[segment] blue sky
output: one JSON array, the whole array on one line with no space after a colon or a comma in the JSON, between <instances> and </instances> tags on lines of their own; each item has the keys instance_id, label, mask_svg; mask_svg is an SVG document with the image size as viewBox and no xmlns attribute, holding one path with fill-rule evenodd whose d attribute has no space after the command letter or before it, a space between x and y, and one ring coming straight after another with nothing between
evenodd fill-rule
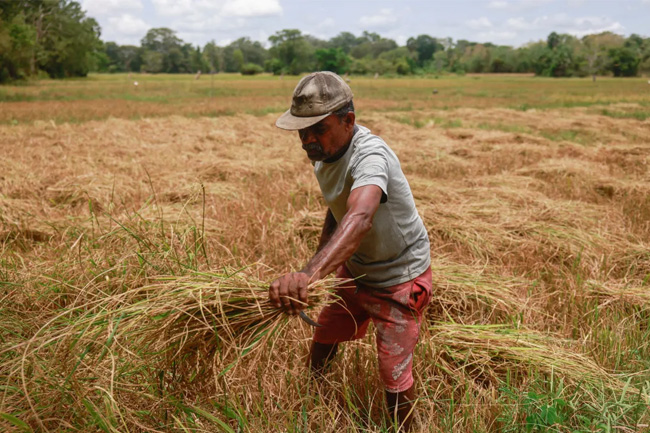
<instances>
[{"instance_id":1,"label":"blue sky","mask_svg":"<svg viewBox=\"0 0 650 433\"><path fill-rule=\"evenodd\" d=\"M269 36L284 28L298 28L303 32L328 40L342 31L349 31L357 35L366 29L394 39L401 45L410 37L420 34L516 46L543 39L552 31L577 35L609 31L625 35L633 33L650 36L650 0L407 0L395 1L373 0L158 0L79 0L88 14L96 19L102 26L102 40L137 45L148 29L155 27L173 28L184 41L202 45L213 39L222 46L244 35L267 45Z\"/></svg>"}]
</instances>

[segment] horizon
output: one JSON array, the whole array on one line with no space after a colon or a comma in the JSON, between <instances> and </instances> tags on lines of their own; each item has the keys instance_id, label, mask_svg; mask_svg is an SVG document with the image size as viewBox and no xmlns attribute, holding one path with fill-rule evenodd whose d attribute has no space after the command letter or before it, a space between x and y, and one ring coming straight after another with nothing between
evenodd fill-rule
<instances>
[{"instance_id":1,"label":"horizon","mask_svg":"<svg viewBox=\"0 0 650 433\"><path fill-rule=\"evenodd\" d=\"M595 1L571 0L462 0L460 8L457 2L425 2L417 0L405 0L397 6L395 2L380 0L372 3L373 9L366 8L368 1L341 2L321 1L300 2L293 0L227 0L216 2L202 0L81 0L80 4L88 16L96 19L102 30L101 39L105 42L114 42L120 45L138 45L149 29L163 27L171 29L186 43L202 46L211 41L223 47L244 36L269 48L268 37L283 29L298 29L303 33L326 41L345 31L358 36L365 31L377 33L383 37L395 40L399 46L405 45L408 38L424 34L440 39L464 40L517 48L543 40L553 31L580 37L609 31L626 37L634 33L648 37L644 17L650 16L650 0Z\"/></svg>"}]
</instances>

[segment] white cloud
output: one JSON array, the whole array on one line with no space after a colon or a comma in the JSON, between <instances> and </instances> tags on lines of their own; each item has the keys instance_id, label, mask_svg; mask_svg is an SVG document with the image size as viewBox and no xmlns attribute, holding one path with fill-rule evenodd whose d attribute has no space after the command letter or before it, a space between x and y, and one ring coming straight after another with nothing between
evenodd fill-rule
<instances>
[{"instance_id":1,"label":"white cloud","mask_svg":"<svg viewBox=\"0 0 650 433\"><path fill-rule=\"evenodd\" d=\"M403 46L406 45L407 39L408 41L409 36L401 35L397 35L394 39L399 46Z\"/></svg>"},{"instance_id":2,"label":"white cloud","mask_svg":"<svg viewBox=\"0 0 650 433\"><path fill-rule=\"evenodd\" d=\"M512 28L514 29L521 30L529 28L528 25L527 21L522 17L518 17L516 18L511 18L507 20L507 25Z\"/></svg>"},{"instance_id":3,"label":"white cloud","mask_svg":"<svg viewBox=\"0 0 650 433\"><path fill-rule=\"evenodd\" d=\"M477 19L473 19L466 21L466 25L471 29L477 30L490 28L493 26L491 22L488 18L484 17L482 17Z\"/></svg>"},{"instance_id":4,"label":"white cloud","mask_svg":"<svg viewBox=\"0 0 650 433\"><path fill-rule=\"evenodd\" d=\"M110 15L117 15L126 12L142 11L143 7L141 0L84 0L82 3L82 8L87 11L88 15L95 17Z\"/></svg>"},{"instance_id":5,"label":"white cloud","mask_svg":"<svg viewBox=\"0 0 650 433\"><path fill-rule=\"evenodd\" d=\"M226 17L254 17L278 15L282 13L282 8L278 0L227 0L223 1L205 0L151 0L158 14L162 16L173 16L186 18L184 17L188 15L211 15L215 14Z\"/></svg>"},{"instance_id":6,"label":"white cloud","mask_svg":"<svg viewBox=\"0 0 650 433\"><path fill-rule=\"evenodd\" d=\"M583 17L571 18L563 13L550 16L543 16L528 20L522 17L511 18L506 21L507 26L511 29L520 31L527 30L544 30L549 32L554 31L561 33L566 33L581 37L587 34L598 33L608 31L620 33L624 31L624 26L619 22L607 17Z\"/></svg>"},{"instance_id":7,"label":"white cloud","mask_svg":"<svg viewBox=\"0 0 650 433\"><path fill-rule=\"evenodd\" d=\"M572 22L566 14L561 13L550 16L546 15L535 18L531 20L528 20L522 17L511 18L506 21L507 26L513 29L520 30L534 30L545 29L551 31L556 30L560 30L572 24Z\"/></svg>"},{"instance_id":8,"label":"white cloud","mask_svg":"<svg viewBox=\"0 0 650 433\"><path fill-rule=\"evenodd\" d=\"M119 44L123 44L138 45L141 39L152 26L149 25L141 19L129 14L123 14L107 18L108 26L105 26L106 31L102 35L102 39L108 41L113 41Z\"/></svg>"},{"instance_id":9,"label":"white cloud","mask_svg":"<svg viewBox=\"0 0 650 433\"><path fill-rule=\"evenodd\" d=\"M552 3L556 0L521 0L516 2L515 1L514 5L522 9L532 9L549 4L550 3Z\"/></svg>"},{"instance_id":10,"label":"white cloud","mask_svg":"<svg viewBox=\"0 0 650 433\"><path fill-rule=\"evenodd\" d=\"M221 11L223 15L228 16L251 17L267 16L280 15L282 12L282 8L280 5L278 0L232 0L226 2Z\"/></svg>"},{"instance_id":11,"label":"white cloud","mask_svg":"<svg viewBox=\"0 0 650 433\"><path fill-rule=\"evenodd\" d=\"M201 1L189 0L151 0L155 8L158 15L165 16L184 16L204 12L207 10L214 9L220 5L214 3L212 4Z\"/></svg>"},{"instance_id":12,"label":"white cloud","mask_svg":"<svg viewBox=\"0 0 650 433\"><path fill-rule=\"evenodd\" d=\"M141 35L143 36L150 27L142 20L129 14L123 14L118 17L111 17L108 21L111 26L113 31L128 36L134 36Z\"/></svg>"},{"instance_id":13,"label":"white cloud","mask_svg":"<svg viewBox=\"0 0 650 433\"><path fill-rule=\"evenodd\" d=\"M362 16L359 21L362 26L368 28L376 29L383 28L389 28L398 22L398 17L394 14L392 9L385 8L380 10L378 14L366 16Z\"/></svg>"},{"instance_id":14,"label":"white cloud","mask_svg":"<svg viewBox=\"0 0 650 433\"><path fill-rule=\"evenodd\" d=\"M492 0L487 7L491 9L507 9L512 11L514 10L518 11L534 9L554 2L557 0L512 0L508 1L502 0ZM583 1L581 0L568 0L571 1Z\"/></svg>"},{"instance_id":15,"label":"white cloud","mask_svg":"<svg viewBox=\"0 0 650 433\"><path fill-rule=\"evenodd\" d=\"M573 22L573 26L567 29L567 33L580 37L590 34L600 33L608 31L615 33L623 33L625 28L620 22L612 20L608 18L596 17L583 17L581 18L576 18Z\"/></svg>"},{"instance_id":16,"label":"white cloud","mask_svg":"<svg viewBox=\"0 0 650 433\"><path fill-rule=\"evenodd\" d=\"M319 20L321 21L315 26L319 29L330 29L335 27L336 26L336 22L333 18L329 17L323 20Z\"/></svg>"},{"instance_id":17,"label":"white cloud","mask_svg":"<svg viewBox=\"0 0 650 433\"><path fill-rule=\"evenodd\" d=\"M499 0L493 0L495 1L491 1L488 5L488 8L495 9L504 9L508 8L509 5L507 1Z\"/></svg>"}]
</instances>

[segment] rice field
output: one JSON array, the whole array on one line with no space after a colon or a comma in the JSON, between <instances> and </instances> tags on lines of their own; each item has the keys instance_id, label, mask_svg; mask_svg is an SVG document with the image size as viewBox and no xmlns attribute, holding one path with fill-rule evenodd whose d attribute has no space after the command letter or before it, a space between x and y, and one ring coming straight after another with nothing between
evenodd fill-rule
<instances>
[{"instance_id":1,"label":"rice field","mask_svg":"<svg viewBox=\"0 0 650 433\"><path fill-rule=\"evenodd\" d=\"M43 81L0 89L0 431L19 432L277 432L391 432L377 370L373 335L344 346L323 381L313 381L305 367L312 330L305 323L272 310L266 300L266 285L281 273L300 268L314 252L326 208L297 136L274 127L275 118L288 107L297 77L184 76L96 75L84 80ZM650 86L645 79L547 79L525 76L445 76L404 79L351 77L358 122L384 138L398 154L431 239L434 286L414 364L418 394L416 432L650 432ZM314 285L309 315L315 318L335 280Z\"/></svg>"}]
</instances>

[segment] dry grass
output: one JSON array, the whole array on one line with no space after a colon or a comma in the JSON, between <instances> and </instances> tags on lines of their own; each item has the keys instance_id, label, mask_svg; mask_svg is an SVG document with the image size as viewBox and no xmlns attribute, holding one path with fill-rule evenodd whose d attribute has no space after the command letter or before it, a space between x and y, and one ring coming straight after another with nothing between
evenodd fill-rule
<instances>
[{"instance_id":1,"label":"dry grass","mask_svg":"<svg viewBox=\"0 0 650 433\"><path fill-rule=\"evenodd\" d=\"M153 101L63 101L6 103L5 119L20 119L17 125L0 126L3 157L0 161L0 430L58 431L387 431L372 337L347 345L323 383L311 381L304 366L311 331L302 323L273 315L263 339L228 319L219 293L254 290L245 323L256 325L266 283L280 273L300 267L314 252L324 211L318 187L295 136L272 127L276 114L264 114L264 107L283 107L293 83L267 80L234 82L235 94L219 99L233 114L214 117L182 117L169 114L209 114L183 100L171 105ZM650 177L648 169L650 121L627 116L647 107L648 99L633 92L634 82L604 81L603 93L620 84L619 103L590 97L583 82L559 81L560 92L551 92L554 81L534 81L540 86L527 95L525 78L488 82L468 76L460 81L438 81L447 109L420 93L435 81L365 80L358 83L359 121L387 139L400 158L431 237L435 291L415 358L422 431L644 431L650 419L647 408L650 376ZM512 109L519 97L527 104L544 92L545 109ZM63 119L114 118L77 123L50 121L55 104ZM152 107L133 121L133 105ZM80 92L77 82L67 82L71 88L51 92ZM465 93L445 96L445 89L456 91L461 83ZM475 108L460 108L455 99L473 104Z\"/></svg>"}]
</instances>

